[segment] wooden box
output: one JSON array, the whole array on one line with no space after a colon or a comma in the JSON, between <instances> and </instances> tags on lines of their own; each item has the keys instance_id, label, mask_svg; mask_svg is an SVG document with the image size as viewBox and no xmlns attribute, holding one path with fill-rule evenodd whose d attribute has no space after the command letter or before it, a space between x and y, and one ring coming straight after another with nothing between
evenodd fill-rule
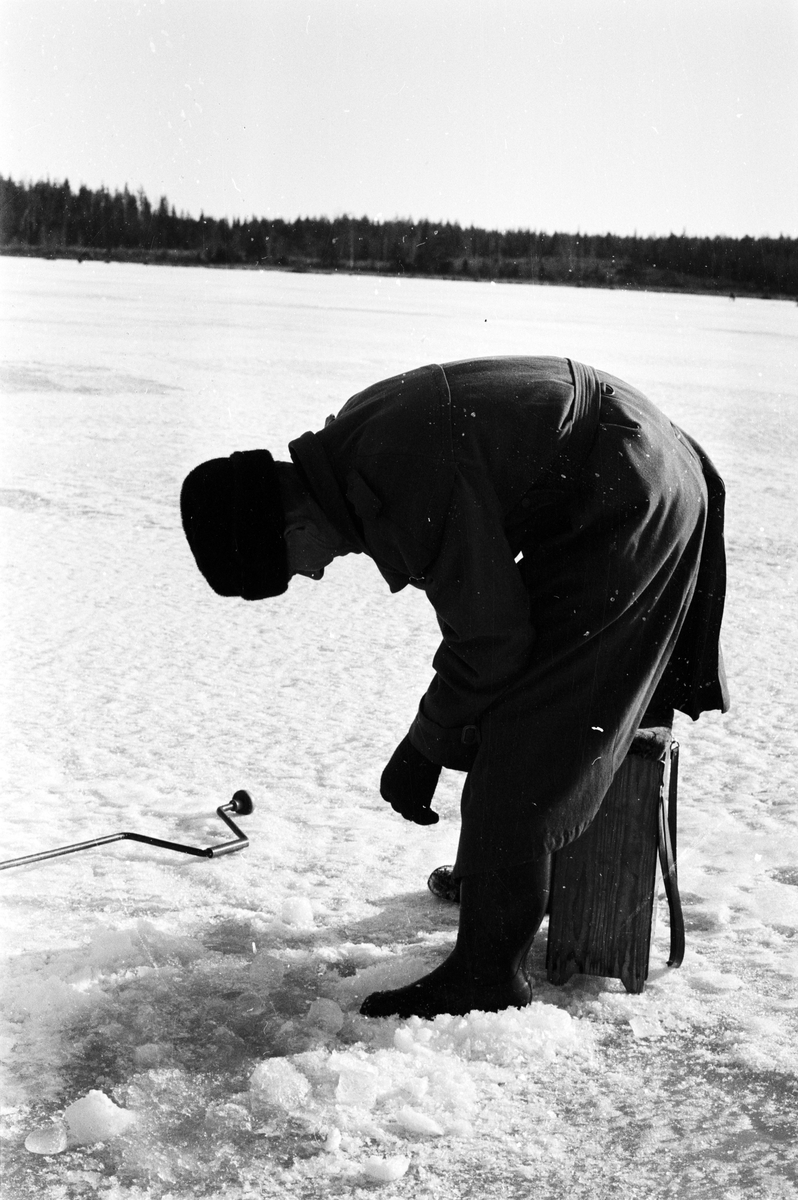
<instances>
[{"instance_id":1,"label":"wooden box","mask_svg":"<svg viewBox=\"0 0 798 1200\"><path fill-rule=\"evenodd\" d=\"M676 880L675 847L678 746L667 727L639 731L593 822L581 837L554 855L546 964L548 981L562 985L575 973L620 978L629 993L641 993L647 977L656 887L656 863L659 850L671 913L671 965L680 965L684 948L684 932Z\"/></svg>"}]
</instances>

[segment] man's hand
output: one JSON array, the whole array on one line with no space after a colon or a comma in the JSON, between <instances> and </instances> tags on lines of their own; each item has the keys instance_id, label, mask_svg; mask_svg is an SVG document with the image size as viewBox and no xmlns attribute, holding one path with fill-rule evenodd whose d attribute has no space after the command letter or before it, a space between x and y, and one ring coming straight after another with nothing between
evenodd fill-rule
<instances>
[{"instance_id":1,"label":"man's hand","mask_svg":"<svg viewBox=\"0 0 798 1200\"><path fill-rule=\"evenodd\" d=\"M380 791L383 798L406 819L421 825L438 823L439 817L430 807L441 770L441 766L430 761L413 746L407 735L394 752L381 777Z\"/></svg>"}]
</instances>

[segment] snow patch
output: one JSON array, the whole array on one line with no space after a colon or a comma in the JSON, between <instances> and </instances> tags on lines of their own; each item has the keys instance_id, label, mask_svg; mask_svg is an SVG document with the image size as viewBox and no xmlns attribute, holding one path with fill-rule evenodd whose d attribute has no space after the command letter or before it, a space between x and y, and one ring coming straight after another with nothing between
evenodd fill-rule
<instances>
[{"instance_id":1,"label":"snow patch","mask_svg":"<svg viewBox=\"0 0 798 1200\"><path fill-rule=\"evenodd\" d=\"M710 993L719 993L736 991L743 987L743 981L735 973L718 970L702 970L698 971L692 971L687 975L688 982L696 991Z\"/></svg>"}]
</instances>

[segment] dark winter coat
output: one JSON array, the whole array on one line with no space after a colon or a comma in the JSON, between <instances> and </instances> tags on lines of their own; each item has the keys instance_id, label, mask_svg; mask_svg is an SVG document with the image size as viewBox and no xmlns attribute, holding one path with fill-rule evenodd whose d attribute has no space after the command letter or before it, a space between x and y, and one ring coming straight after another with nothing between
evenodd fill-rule
<instances>
[{"instance_id":1,"label":"dark winter coat","mask_svg":"<svg viewBox=\"0 0 798 1200\"><path fill-rule=\"evenodd\" d=\"M350 399L322 431L304 434L290 445L291 456L326 515L352 544L372 558L394 592L411 583L426 590L444 637L433 663L436 672L411 727L411 740L427 757L448 767L467 771L458 869L463 875L502 862L524 861L577 837L594 815L651 699L697 717L702 710L729 707L718 641L724 596L723 485L704 453L641 394L620 380L568 359L517 357L430 365L376 384Z\"/></svg>"}]
</instances>

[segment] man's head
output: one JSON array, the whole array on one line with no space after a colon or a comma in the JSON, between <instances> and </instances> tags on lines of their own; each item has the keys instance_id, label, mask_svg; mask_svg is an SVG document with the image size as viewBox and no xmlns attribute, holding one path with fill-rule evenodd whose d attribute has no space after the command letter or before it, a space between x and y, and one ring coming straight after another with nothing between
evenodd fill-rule
<instances>
[{"instance_id":1,"label":"man's head","mask_svg":"<svg viewBox=\"0 0 798 1200\"><path fill-rule=\"evenodd\" d=\"M199 569L213 590L224 596L239 596L251 600L280 595L287 590L289 576L284 536L285 518L275 461L267 450L251 450L204 462L186 476L181 492L181 512L184 531Z\"/></svg>"},{"instance_id":2,"label":"man's head","mask_svg":"<svg viewBox=\"0 0 798 1200\"><path fill-rule=\"evenodd\" d=\"M188 474L181 492L181 511L184 530L198 567L212 589L222 596L240 596L251 601L285 593L290 578L297 573L318 580L334 557L351 549L336 531L306 489L293 465L275 461L267 450L252 450L205 462Z\"/></svg>"}]
</instances>

